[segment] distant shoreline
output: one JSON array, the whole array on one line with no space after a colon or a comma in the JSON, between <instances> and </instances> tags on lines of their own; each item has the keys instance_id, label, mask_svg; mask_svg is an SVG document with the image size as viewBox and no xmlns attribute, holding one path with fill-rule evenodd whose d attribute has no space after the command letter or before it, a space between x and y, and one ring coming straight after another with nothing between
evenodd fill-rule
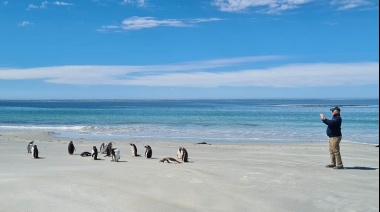
<instances>
[{"instance_id":1,"label":"distant shoreline","mask_svg":"<svg viewBox=\"0 0 380 212\"><path fill-rule=\"evenodd\" d=\"M0 101L209 101L220 101L227 100L225 101L232 100L266 100L293 100L297 101L304 100L321 100L336 101L357 100L375 100L379 101L379 98L373 97L375 98L217 98L213 99L209 98L199 98L201 99L194 98L182 99L168 98L164 98L160 99L160 98L155 99L145 98L138 99L134 98L116 99L112 98L108 99L103 98L101 99L96 99L91 98L87 99L80 98L76 99L66 98L68 99L59 99L61 98L53 99L49 98L45 99L1 99L0 97Z\"/></svg>"}]
</instances>

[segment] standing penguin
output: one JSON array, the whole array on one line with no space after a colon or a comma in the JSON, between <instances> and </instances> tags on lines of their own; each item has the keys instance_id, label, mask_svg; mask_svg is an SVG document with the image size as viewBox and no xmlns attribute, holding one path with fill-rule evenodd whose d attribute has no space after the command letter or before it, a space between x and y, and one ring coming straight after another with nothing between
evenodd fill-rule
<instances>
[{"instance_id":1,"label":"standing penguin","mask_svg":"<svg viewBox=\"0 0 380 212\"><path fill-rule=\"evenodd\" d=\"M130 143L131 149L131 156L134 157L141 156L137 154L137 147L134 145L136 144Z\"/></svg>"},{"instance_id":2,"label":"standing penguin","mask_svg":"<svg viewBox=\"0 0 380 212\"><path fill-rule=\"evenodd\" d=\"M40 157L38 155L39 153L37 147L37 145L34 145L32 149L32 153L33 157L34 158L36 159Z\"/></svg>"},{"instance_id":3,"label":"standing penguin","mask_svg":"<svg viewBox=\"0 0 380 212\"><path fill-rule=\"evenodd\" d=\"M148 145L145 146L146 149L145 154L146 158L150 159L152 156L152 150L150 146Z\"/></svg>"},{"instance_id":4,"label":"standing penguin","mask_svg":"<svg viewBox=\"0 0 380 212\"><path fill-rule=\"evenodd\" d=\"M93 146L92 154L90 155L95 159L93 160L97 160L98 152L97 148L95 147L97 146Z\"/></svg>"},{"instance_id":5,"label":"standing penguin","mask_svg":"<svg viewBox=\"0 0 380 212\"><path fill-rule=\"evenodd\" d=\"M106 157L109 156L107 157L111 156L112 146L112 142L109 142L106 146L106 156L104 157Z\"/></svg>"},{"instance_id":6,"label":"standing penguin","mask_svg":"<svg viewBox=\"0 0 380 212\"><path fill-rule=\"evenodd\" d=\"M119 162L120 156L120 150L117 148L113 148L111 151L112 157L111 161L118 162Z\"/></svg>"},{"instance_id":7,"label":"standing penguin","mask_svg":"<svg viewBox=\"0 0 380 212\"><path fill-rule=\"evenodd\" d=\"M75 150L75 145L74 147L73 141L70 141L68 147L68 152L71 156L73 154Z\"/></svg>"},{"instance_id":8,"label":"standing penguin","mask_svg":"<svg viewBox=\"0 0 380 212\"><path fill-rule=\"evenodd\" d=\"M32 141L28 144L27 149L28 153L31 153L31 150L33 146L33 142L35 141Z\"/></svg>"},{"instance_id":9,"label":"standing penguin","mask_svg":"<svg viewBox=\"0 0 380 212\"><path fill-rule=\"evenodd\" d=\"M182 148L182 161L184 162L188 162L188 153L186 149L184 148Z\"/></svg>"},{"instance_id":10,"label":"standing penguin","mask_svg":"<svg viewBox=\"0 0 380 212\"><path fill-rule=\"evenodd\" d=\"M106 147L105 143L102 143L99 149L99 150L101 154L105 154L106 152Z\"/></svg>"}]
</instances>

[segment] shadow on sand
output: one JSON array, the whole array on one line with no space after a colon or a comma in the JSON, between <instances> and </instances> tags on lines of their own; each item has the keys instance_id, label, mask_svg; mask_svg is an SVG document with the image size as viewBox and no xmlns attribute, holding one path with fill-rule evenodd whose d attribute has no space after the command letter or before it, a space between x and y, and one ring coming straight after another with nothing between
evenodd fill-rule
<instances>
[{"instance_id":1,"label":"shadow on sand","mask_svg":"<svg viewBox=\"0 0 380 212\"><path fill-rule=\"evenodd\" d=\"M353 170L368 170L366 171L371 170L378 170L379 168L368 167L356 166L354 167L344 167L344 169Z\"/></svg>"}]
</instances>

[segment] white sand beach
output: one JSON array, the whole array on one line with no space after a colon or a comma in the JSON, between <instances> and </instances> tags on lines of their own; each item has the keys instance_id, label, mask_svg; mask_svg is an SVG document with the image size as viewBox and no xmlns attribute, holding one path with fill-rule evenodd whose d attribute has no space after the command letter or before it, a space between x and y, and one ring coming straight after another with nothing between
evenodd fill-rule
<instances>
[{"instance_id":1,"label":"white sand beach","mask_svg":"<svg viewBox=\"0 0 380 212\"><path fill-rule=\"evenodd\" d=\"M80 157L82 151L91 151L93 145L99 147L102 142L80 139L73 140L76 150L75 155L69 155L67 151L68 142L73 139L59 138L50 133L32 132L7 132L0 134L1 151L0 156L0 211L34 211L38 212L53 211L224 211L305 211L309 212L316 211L379 211L379 149L371 145L347 143L342 142L341 149L345 170L334 170L323 167L330 161L327 142L319 142L276 144L226 144L196 145L197 141L192 143L156 141L144 142L135 142L139 154L144 155L144 145L151 145L153 152L153 158L137 157L130 157L129 141L112 141L121 151L121 162L110 162L111 158L99 155L100 160L96 161L89 157ZM189 163L173 164L159 163L159 159L166 157L175 157L179 146L185 146L189 153ZM27 153L27 144L33 140L38 147L40 159L32 159L32 155Z\"/></svg>"}]
</instances>

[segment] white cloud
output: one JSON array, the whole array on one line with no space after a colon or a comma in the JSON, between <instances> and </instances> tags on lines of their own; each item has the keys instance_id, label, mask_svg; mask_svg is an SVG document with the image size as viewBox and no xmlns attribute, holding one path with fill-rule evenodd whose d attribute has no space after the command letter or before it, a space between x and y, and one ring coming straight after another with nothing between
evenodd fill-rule
<instances>
[{"instance_id":1,"label":"white cloud","mask_svg":"<svg viewBox=\"0 0 380 212\"><path fill-rule=\"evenodd\" d=\"M251 8L255 8L262 12L272 14L278 14L284 11L298 8L303 5L308 3L315 2L320 2L316 0L214 0L210 3L214 6L218 7L221 11L228 12L237 12L244 11ZM378 0L330 0L330 5L337 5L339 10L345 10L368 5L378 5Z\"/></svg>"},{"instance_id":2,"label":"white cloud","mask_svg":"<svg viewBox=\"0 0 380 212\"><path fill-rule=\"evenodd\" d=\"M310 2L314 0L213 0L211 4L217 7L222 11L229 12L236 12L243 11L250 8L266 8L263 10L267 13L279 13L286 10L289 10L297 8L301 5L302 5Z\"/></svg>"},{"instance_id":3,"label":"white cloud","mask_svg":"<svg viewBox=\"0 0 380 212\"><path fill-rule=\"evenodd\" d=\"M145 7L147 5L147 1L145 0L123 0L121 4L134 4L138 6L139 7Z\"/></svg>"},{"instance_id":4,"label":"white cloud","mask_svg":"<svg viewBox=\"0 0 380 212\"><path fill-rule=\"evenodd\" d=\"M224 19L214 18L192 19L188 20L170 19L157 19L153 17L142 17L134 16L123 20L121 24L119 25L106 25L101 27L98 31L103 32L107 32L111 31L115 32L135 30L139 30L143 29L159 27L190 27L197 23L216 21L220 21Z\"/></svg>"},{"instance_id":5,"label":"white cloud","mask_svg":"<svg viewBox=\"0 0 380 212\"><path fill-rule=\"evenodd\" d=\"M39 6L33 4L29 4L27 8L27 10L35 9L39 9Z\"/></svg>"},{"instance_id":6,"label":"white cloud","mask_svg":"<svg viewBox=\"0 0 380 212\"><path fill-rule=\"evenodd\" d=\"M226 19L216 18L195 18L197 19L192 19L187 22L192 23L201 23L206 22L221 21Z\"/></svg>"},{"instance_id":7,"label":"white cloud","mask_svg":"<svg viewBox=\"0 0 380 212\"><path fill-rule=\"evenodd\" d=\"M42 1L40 5L30 4L28 6L26 10L37 9L46 9L47 7L48 2L46 1Z\"/></svg>"},{"instance_id":8,"label":"white cloud","mask_svg":"<svg viewBox=\"0 0 380 212\"><path fill-rule=\"evenodd\" d=\"M135 16L130 18L129 18L122 21L122 28L126 30L136 30L146 28L150 28L162 26L180 27L184 27L188 25L179 20L173 19L168 19L158 20L152 17L139 17Z\"/></svg>"},{"instance_id":9,"label":"white cloud","mask_svg":"<svg viewBox=\"0 0 380 212\"><path fill-rule=\"evenodd\" d=\"M285 59L284 57L276 56L264 56L262 57L249 57L190 62L179 64L175 64L148 66L65 66L32 68L20 69L4 68L0 69L0 79L5 80L14 80L41 79L49 83L88 85L120 85L153 86L194 87L208 87L231 86L235 87L248 86L279 87L309 87L332 86L350 85L379 84L379 62L351 63L324 63L302 64L292 64L280 66L257 69L241 69L237 68L240 64L247 63ZM229 71L218 71L222 68L229 68Z\"/></svg>"},{"instance_id":10,"label":"white cloud","mask_svg":"<svg viewBox=\"0 0 380 212\"><path fill-rule=\"evenodd\" d=\"M39 5L33 4L29 4L26 10L39 9L46 9L48 5L49 4L53 4L57 6L71 6L75 4L64 2L58 1L52 2L44 1Z\"/></svg>"},{"instance_id":11,"label":"white cloud","mask_svg":"<svg viewBox=\"0 0 380 212\"><path fill-rule=\"evenodd\" d=\"M75 4L65 2L61 2L57 1L53 3L58 6L71 6Z\"/></svg>"},{"instance_id":12,"label":"white cloud","mask_svg":"<svg viewBox=\"0 0 380 212\"><path fill-rule=\"evenodd\" d=\"M23 27L29 26L34 24L33 23L28 21L24 21L20 23L19 22L18 26Z\"/></svg>"},{"instance_id":13,"label":"white cloud","mask_svg":"<svg viewBox=\"0 0 380 212\"><path fill-rule=\"evenodd\" d=\"M338 10L346 10L351 9L362 6L370 5L371 3L370 1L366 0L333 0L332 2L331 0L331 5L339 5Z\"/></svg>"}]
</instances>

